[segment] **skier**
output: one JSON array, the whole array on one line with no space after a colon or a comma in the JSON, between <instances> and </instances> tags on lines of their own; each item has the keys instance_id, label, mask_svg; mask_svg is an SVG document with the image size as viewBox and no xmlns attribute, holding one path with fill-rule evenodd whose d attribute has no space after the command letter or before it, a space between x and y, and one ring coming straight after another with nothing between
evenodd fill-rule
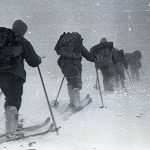
<instances>
[{"instance_id":1,"label":"skier","mask_svg":"<svg viewBox=\"0 0 150 150\"><path fill-rule=\"evenodd\" d=\"M113 92L114 88L113 86L114 76L114 70L113 66L112 53L111 51L113 47L113 43L111 42L107 42L107 40L105 37L101 39L99 44L98 44L94 46L90 49L90 52L92 55L97 61L96 60L95 67L98 69L100 69L102 74L103 78L104 91L107 92Z\"/></svg>"},{"instance_id":2,"label":"skier","mask_svg":"<svg viewBox=\"0 0 150 150\"><path fill-rule=\"evenodd\" d=\"M58 55L60 55L59 59L58 60L58 64L61 69L62 73L63 73L67 80L67 81L68 92L70 100L69 106L72 108L77 111L82 109L82 107L80 97L80 91L82 88L82 83L81 79L82 67L81 60L82 62L82 57L86 58L89 61L94 62L94 59L90 54L87 49L83 46L82 42L83 40L80 34L75 32L69 33L65 33L62 35L61 35L55 47L55 49Z\"/></svg>"},{"instance_id":3,"label":"skier","mask_svg":"<svg viewBox=\"0 0 150 150\"><path fill-rule=\"evenodd\" d=\"M139 71L142 66L141 61L142 55L140 51L138 50L137 50L132 53L127 53L126 52L125 57L130 69L132 81L139 81L140 79L140 72Z\"/></svg>"},{"instance_id":4,"label":"skier","mask_svg":"<svg viewBox=\"0 0 150 150\"><path fill-rule=\"evenodd\" d=\"M115 75L115 84L117 89L119 89L119 88L121 84L121 88L125 88L124 81L125 81L125 77L124 68L126 69L128 68L127 63L125 59L124 52L123 50L119 50L115 48L113 48L112 51L113 67L114 67Z\"/></svg>"},{"instance_id":5,"label":"skier","mask_svg":"<svg viewBox=\"0 0 150 150\"><path fill-rule=\"evenodd\" d=\"M23 90L23 85L26 80L26 73L24 67L24 58L30 67L37 67L41 62L41 58L37 55L33 48L31 44L28 40L24 38L24 36L27 31L27 25L21 20L16 20L13 24L11 29L5 28L6 32L8 31L13 34L12 39L5 39L8 41L15 41L13 44L7 43L4 44L5 46L0 47L0 87L5 97L5 102L4 106L5 110L5 117L6 121L5 125L6 129L6 133L9 133L8 138L19 136L23 135L19 132L17 132L18 122L18 112L21 106ZM14 54L12 58L8 56L9 57L2 57L3 52L7 50L12 51ZM0 29L0 44L1 42L1 31ZM3 35L4 38L8 37L5 35Z\"/></svg>"}]
</instances>

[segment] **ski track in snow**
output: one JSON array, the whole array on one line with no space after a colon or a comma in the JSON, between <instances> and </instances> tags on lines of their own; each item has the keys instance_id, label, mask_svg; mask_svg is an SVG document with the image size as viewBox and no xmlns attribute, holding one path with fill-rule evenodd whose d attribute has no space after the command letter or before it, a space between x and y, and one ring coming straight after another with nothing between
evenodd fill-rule
<instances>
[{"instance_id":1,"label":"ski track in snow","mask_svg":"<svg viewBox=\"0 0 150 150\"><path fill-rule=\"evenodd\" d=\"M150 99L149 88L148 90L144 77L140 83L134 83L132 87L128 80L127 83L128 96L124 91L117 92L113 94L107 94L103 93L104 105L107 107L103 109L99 108L101 104L100 98L98 90L93 89L94 81L94 73L93 78L89 79L83 76L83 88L81 92L82 97L89 93L93 100L93 102L80 112L77 113L71 116L67 121L63 121L61 116L59 116L57 111L53 109L57 125L62 127L60 128L58 137L55 133L49 133L43 136L26 139L8 143L4 143L0 145L0 150L6 149L9 150L27 150L31 149L42 150L50 150L48 149L57 150L101 150L149 150L150 144L149 139L150 141L150 128L149 124L150 116L149 117L150 112L149 108L150 106L149 97ZM24 87L23 103L20 112L20 118L24 118L24 126L36 124L48 116L49 116L49 113L45 97L40 80L41 79L37 76L28 76L27 82ZM51 101L55 99L61 80L61 77L57 79L44 74L45 83L50 100ZM68 102L68 97L66 85L66 80L59 97L60 106L59 107ZM4 132L4 111L0 111L3 112L0 116L1 120L0 124L1 128L0 133ZM2 104L0 109L3 110ZM34 143L30 145L31 141Z\"/></svg>"}]
</instances>

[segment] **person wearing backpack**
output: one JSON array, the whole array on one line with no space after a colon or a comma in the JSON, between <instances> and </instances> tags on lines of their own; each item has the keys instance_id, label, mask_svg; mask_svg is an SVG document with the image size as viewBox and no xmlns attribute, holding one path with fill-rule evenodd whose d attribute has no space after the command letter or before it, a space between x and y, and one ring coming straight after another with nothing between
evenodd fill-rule
<instances>
[{"instance_id":1,"label":"person wearing backpack","mask_svg":"<svg viewBox=\"0 0 150 150\"><path fill-rule=\"evenodd\" d=\"M80 91L82 87L82 79L81 75L82 71L82 67L81 60L82 62L82 57L86 58L89 61L94 62L94 59L90 54L87 49L83 46L82 42L83 40L80 34L76 32L69 33L71 32L66 33L64 32L60 37L55 47L55 49L58 55L60 55L59 59L58 60L58 64L61 69L62 72L66 78L67 82L68 92L70 100L70 102L69 106L77 111L82 109L80 95Z\"/></svg>"},{"instance_id":2,"label":"person wearing backpack","mask_svg":"<svg viewBox=\"0 0 150 150\"><path fill-rule=\"evenodd\" d=\"M113 63L115 74L115 84L117 89L119 89L119 88L121 84L121 88L125 88L125 87L124 83L126 78L125 77L124 68L127 69L128 67L127 63L125 59L124 52L123 50L119 50L115 48L113 48L112 51L112 55Z\"/></svg>"},{"instance_id":3,"label":"person wearing backpack","mask_svg":"<svg viewBox=\"0 0 150 150\"><path fill-rule=\"evenodd\" d=\"M140 71L139 70L141 69L142 65L141 61L142 55L142 53L138 50L137 50L132 53L126 53L125 56L127 62L129 66L131 75L132 81L139 81L140 79Z\"/></svg>"},{"instance_id":4,"label":"person wearing backpack","mask_svg":"<svg viewBox=\"0 0 150 150\"><path fill-rule=\"evenodd\" d=\"M31 44L28 40L24 38L24 36L27 31L27 25L21 20L16 20L13 24L11 29L1 27L0 30L0 87L5 97L5 103L4 105L5 111L6 125L5 123L6 129L6 133L9 133L7 137L16 136L20 136L19 134L21 133L17 132L18 122L18 112L21 106L23 90L23 84L25 83L26 79L26 72L24 68L24 59L28 64L28 65L32 67L36 67L41 63L41 59L36 53ZM5 42L3 42L5 36Z\"/></svg>"},{"instance_id":5,"label":"person wearing backpack","mask_svg":"<svg viewBox=\"0 0 150 150\"><path fill-rule=\"evenodd\" d=\"M90 52L92 55L96 60L95 67L98 69L100 69L102 74L103 78L104 91L107 92L112 92L114 89L113 85L114 79L114 72L112 56L112 51L111 51L113 47L113 43L111 42L107 42L107 40L105 37L101 39L99 44L98 44L94 46L90 49Z\"/></svg>"}]
</instances>

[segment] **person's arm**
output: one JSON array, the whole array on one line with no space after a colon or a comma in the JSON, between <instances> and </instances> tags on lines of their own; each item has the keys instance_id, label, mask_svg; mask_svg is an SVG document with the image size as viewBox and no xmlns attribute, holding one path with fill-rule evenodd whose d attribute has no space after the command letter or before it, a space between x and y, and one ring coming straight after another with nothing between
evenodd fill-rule
<instances>
[{"instance_id":1,"label":"person's arm","mask_svg":"<svg viewBox=\"0 0 150 150\"><path fill-rule=\"evenodd\" d=\"M23 55L24 59L25 59L29 66L33 67L37 67L41 62L41 58L38 56L30 42L26 40L24 40L23 45L23 51L24 49Z\"/></svg>"},{"instance_id":2,"label":"person's arm","mask_svg":"<svg viewBox=\"0 0 150 150\"><path fill-rule=\"evenodd\" d=\"M97 59L98 52L101 48L101 45L100 44L93 46L90 50L90 54L91 54L95 61L96 64L98 60Z\"/></svg>"},{"instance_id":3,"label":"person's arm","mask_svg":"<svg viewBox=\"0 0 150 150\"><path fill-rule=\"evenodd\" d=\"M83 47L81 53L81 54L85 59L86 57L86 60L93 62L95 62L95 59L85 47Z\"/></svg>"}]
</instances>

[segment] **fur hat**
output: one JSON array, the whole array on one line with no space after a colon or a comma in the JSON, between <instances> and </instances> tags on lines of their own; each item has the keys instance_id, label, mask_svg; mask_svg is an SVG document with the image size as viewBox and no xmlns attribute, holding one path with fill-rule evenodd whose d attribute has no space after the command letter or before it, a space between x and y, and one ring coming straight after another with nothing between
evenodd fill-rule
<instances>
[{"instance_id":1,"label":"fur hat","mask_svg":"<svg viewBox=\"0 0 150 150\"><path fill-rule=\"evenodd\" d=\"M27 31L27 25L21 20L17 20L13 23L12 28L12 29L15 33L16 34L21 36L25 36L24 35Z\"/></svg>"}]
</instances>

